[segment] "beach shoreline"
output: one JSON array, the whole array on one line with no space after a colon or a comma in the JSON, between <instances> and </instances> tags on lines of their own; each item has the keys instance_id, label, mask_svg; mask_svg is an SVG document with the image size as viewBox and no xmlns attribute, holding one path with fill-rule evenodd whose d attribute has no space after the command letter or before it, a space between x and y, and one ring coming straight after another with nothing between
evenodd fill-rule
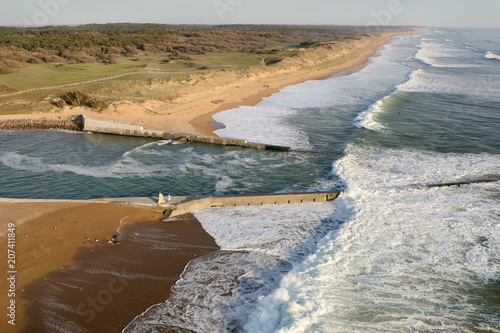
<instances>
[{"instance_id":1,"label":"beach shoreline","mask_svg":"<svg viewBox=\"0 0 500 333\"><path fill-rule=\"evenodd\" d=\"M284 64L282 68L262 73L250 74L236 82L232 82L227 85L218 86L212 90L202 90L185 96L181 99L167 106L153 101L138 102L122 101L113 103L104 111L96 112L91 109L83 107L71 107L67 106L52 113L40 113L5 115L0 115L0 120L14 119L32 119L65 117L81 114L92 119L144 126L148 129L173 132L217 136L214 132L222 125L213 127L214 120L212 116L219 112L228 110L243 106L255 106L265 98L278 92L285 87L313 80L322 80L344 71L364 65L379 49L397 35L417 33L417 30L400 33L386 33L352 42L352 45L344 45L338 50L316 64L305 66L300 66L295 63ZM300 61L306 62L312 60L305 58ZM156 108L163 111L150 112Z\"/></svg>"}]
</instances>

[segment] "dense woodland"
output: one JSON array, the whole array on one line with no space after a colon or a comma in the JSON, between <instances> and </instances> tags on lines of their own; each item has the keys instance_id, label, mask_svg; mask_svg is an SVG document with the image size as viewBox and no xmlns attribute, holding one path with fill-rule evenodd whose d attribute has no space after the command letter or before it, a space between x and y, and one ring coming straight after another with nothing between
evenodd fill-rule
<instances>
[{"instance_id":1,"label":"dense woodland","mask_svg":"<svg viewBox=\"0 0 500 333\"><path fill-rule=\"evenodd\" d=\"M125 24L116 24L72 26L54 26L35 28L0 27L0 73L8 73L10 68L20 67L26 63L71 62L81 63L90 62L112 62L113 58L123 56L131 57L143 54L153 54L169 52L174 53L178 56L184 54L198 54L218 52L235 52L256 53L278 45L299 46L306 47L322 42L353 38L358 38L364 34L364 28L333 26L261 26L241 25L219 26L179 26L152 24ZM396 30L405 28L385 28L385 29Z\"/></svg>"}]
</instances>

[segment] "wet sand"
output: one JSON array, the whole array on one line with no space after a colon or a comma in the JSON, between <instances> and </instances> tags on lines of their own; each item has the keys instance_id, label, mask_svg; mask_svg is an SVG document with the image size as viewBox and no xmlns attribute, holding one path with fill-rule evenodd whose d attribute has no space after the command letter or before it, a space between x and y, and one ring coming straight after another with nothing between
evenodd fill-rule
<instances>
[{"instance_id":1,"label":"wet sand","mask_svg":"<svg viewBox=\"0 0 500 333\"><path fill-rule=\"evenodd\" d=\"M218 250L217 246L192 215L186 215L181 219L167 223L161 222L161 214L150 211L116 205L89 203L45 203L33 204L33 208L39 207L45 213L32 218L27 208L22 212L16 209L20 204L10 203L0 203L3 230L14 219L4 216L17 215L16 246L17 293L16 326L7 324L6 307L9 301L6 291L0 297L3 308L0 332L118 332L151 305L163 302L167 299L172 286L178 279L189 261L196 257ZM1 235L0 241L2 252L6 251L7 240L5 235ZM3 278L0 284L2 290L8 289L7 280ZM119 244L107 244L117 234ZM1 267L3 272L8 271L3 261ZM23 222L22 215L28 216Z\"/></svg>"}]
</instances>

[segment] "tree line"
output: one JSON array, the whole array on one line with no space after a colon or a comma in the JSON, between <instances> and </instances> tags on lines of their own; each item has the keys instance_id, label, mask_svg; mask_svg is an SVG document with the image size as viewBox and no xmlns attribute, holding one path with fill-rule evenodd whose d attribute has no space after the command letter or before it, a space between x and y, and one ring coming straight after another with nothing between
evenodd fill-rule
<instances>
[{"instance_id":1,"label":"tree line","mask_svg":"<svg viewBox=\"0 0 500 333\"><path fill-rule=\"evenodd\" d=\"M118 56L133 56L143 53L153 54L163 52L180 52L194 54L221 52L256 52L277 45L297 46L344 39L357 38L364 34L362 29L353 27L329 26L234 25L221 26L144 24L119 23L117 24L93 24L77 26L52 26L32 28L0 27L0 67L5 66L15 67L8 59L19 62L50 62L64 60L80 62L89 62L102 60L110 54Z\"/></svg>"}]
</instances>

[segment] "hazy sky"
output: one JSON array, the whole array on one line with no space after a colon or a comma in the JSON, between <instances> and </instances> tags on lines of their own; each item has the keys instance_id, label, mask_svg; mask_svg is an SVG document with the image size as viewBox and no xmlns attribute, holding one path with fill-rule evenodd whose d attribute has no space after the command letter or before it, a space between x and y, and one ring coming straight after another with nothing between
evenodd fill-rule
<instances>
[{"instance_id":1,"label":"hazy sky","mask_svg":"<svg viewBox=\"0 0 500 333\"><path fill-rule=\"evenodd\" d=\"M49 25L124 22L181 24L300 24L393 25L444 26L461 27L500 27L500 0L306 0L132 0L0 0L0 25Z\"/></svg>"}]
</instances>

